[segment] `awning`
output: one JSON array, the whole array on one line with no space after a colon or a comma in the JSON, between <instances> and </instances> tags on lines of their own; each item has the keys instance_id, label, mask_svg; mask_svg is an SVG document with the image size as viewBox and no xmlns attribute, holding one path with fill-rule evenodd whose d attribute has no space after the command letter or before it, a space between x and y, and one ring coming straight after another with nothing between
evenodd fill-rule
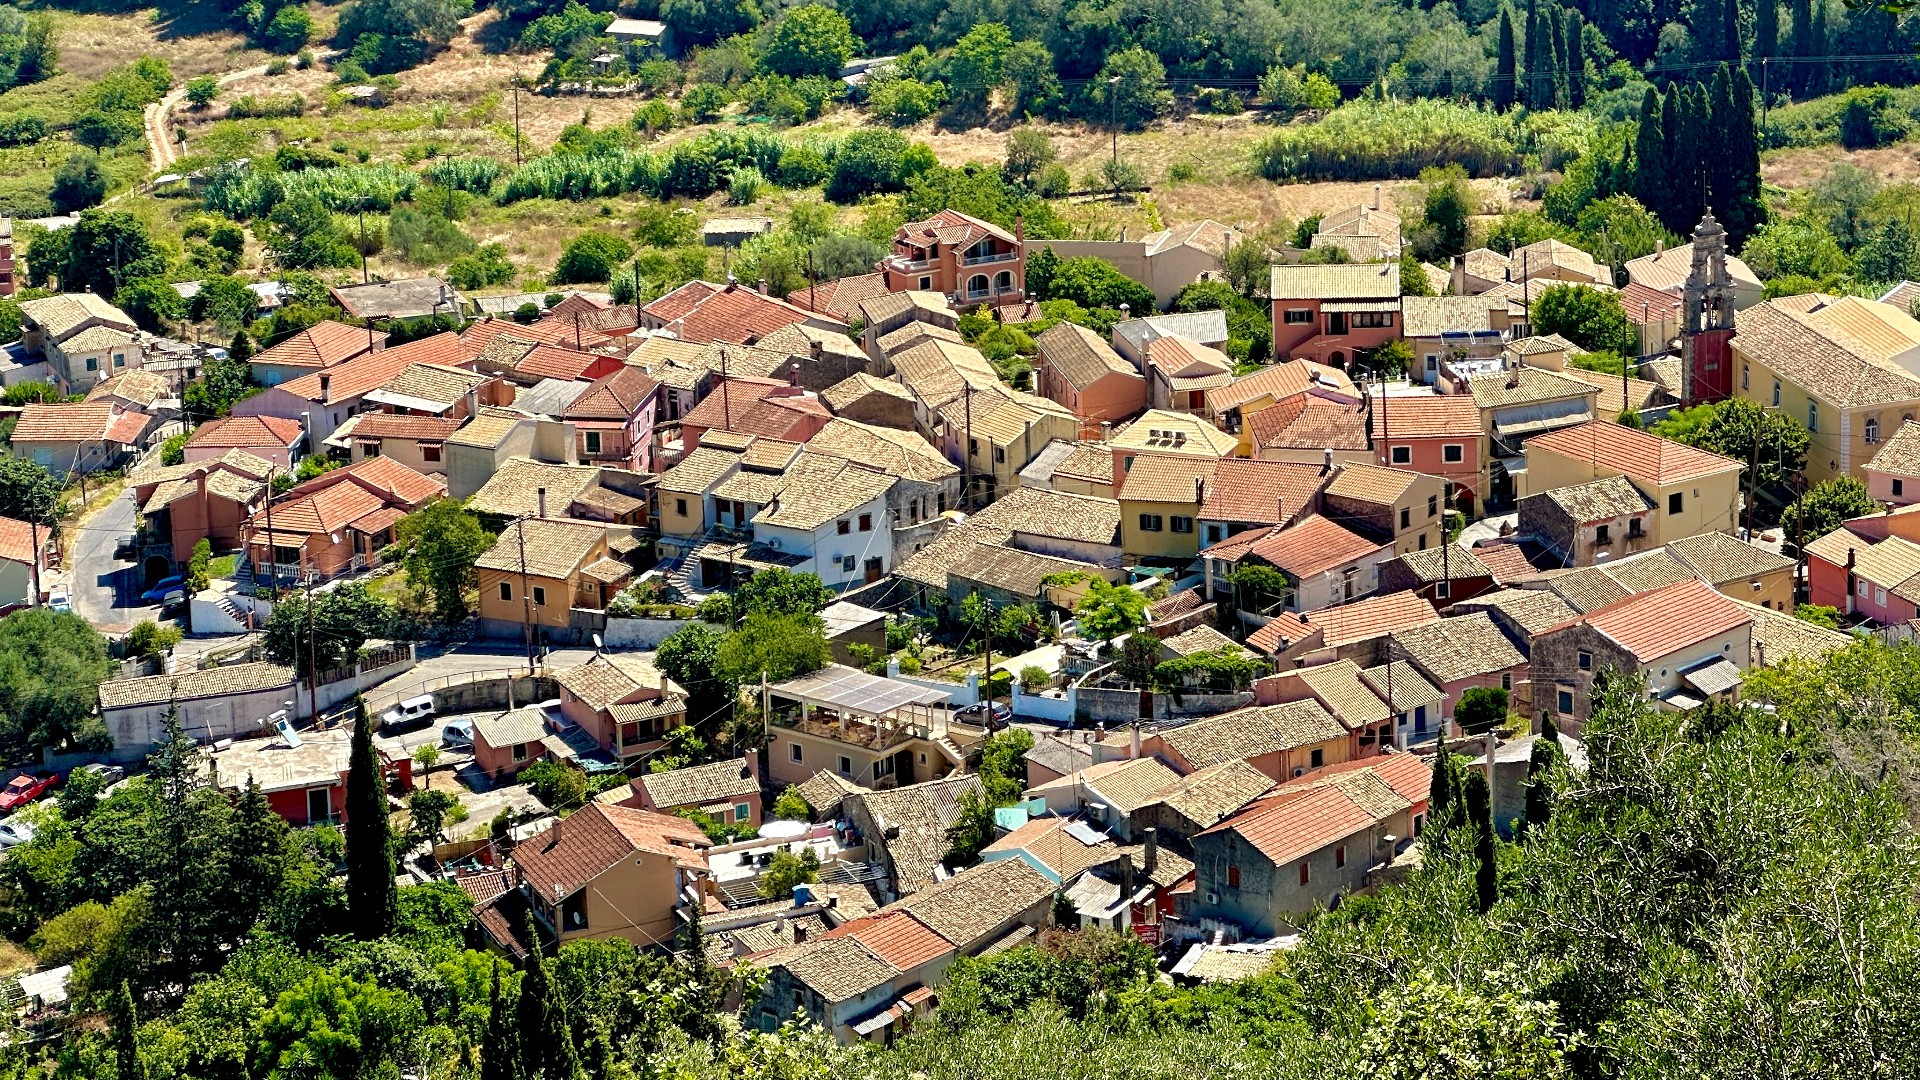
<instances>
[{"instance_id":1,"label":"awning","mask_svg":"<svg viewBox=\"0 0 1920 1080\"><path fill-rule=\"evenodd\" d=\"M874 1013L850 1025L856 1034L864 1038L888 1026L900 1015L901 1003L895 1000Z\"/></svg>"},{"instance_id":2,"label":"awning","mask_svg":"<svg viewBox=\"0 0 1920 1080\"><path fill-rule=\"evenodd\" d=\"M1681 691L1675 690L1660 698L1661 703L1670 708L1681 711L1687 711L1705 704L1704 700Z\"/></svg>"},{"instance_id":3,"label":"awning","mask_svg":"<svg viewBox=\"0 0 1920 1080\"><path fill-rule=\"evenodd\" d=\"M1742 672L1735 664L1724 658L1716 658L1692 670L1679 673L1685 683L1706 696L1713 697L1739 686L1742 680Z\"/></svg>"}]
</instances>

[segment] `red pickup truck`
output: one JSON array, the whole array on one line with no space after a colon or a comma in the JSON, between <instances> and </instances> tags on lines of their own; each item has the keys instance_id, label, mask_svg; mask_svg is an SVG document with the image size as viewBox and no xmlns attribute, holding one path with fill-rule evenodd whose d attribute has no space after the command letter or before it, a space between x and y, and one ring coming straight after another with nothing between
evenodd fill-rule
<instances>
[{"instance_id":1,"label":"red pickup truck","mask_svg":"<svg viewBox=\"0 0 1920 1080\"><path fill-rule=\"evenodd\" d=\"M0 812L11 812L39 798L59 783L59 777L56 773L38 776L23 774L7 784L0 792Z\"/></svg>"}]
</instances>

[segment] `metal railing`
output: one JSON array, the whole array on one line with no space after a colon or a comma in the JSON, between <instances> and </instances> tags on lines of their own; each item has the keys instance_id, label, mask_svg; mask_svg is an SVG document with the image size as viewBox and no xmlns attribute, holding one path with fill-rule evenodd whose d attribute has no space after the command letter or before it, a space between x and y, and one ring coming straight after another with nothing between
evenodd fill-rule
<instances>
[{"instance_id":1,"label":"metal railing","mask_svg":"<svg viewBox=\"0 0 1920 1080\"><path fill-rule=\"evenodd\" d=\"M962 258L962 266L969 266L986 265L1016 261L1019 257L1018 252L1006 252L987 255Z\"/></svg>"}]
</instances>

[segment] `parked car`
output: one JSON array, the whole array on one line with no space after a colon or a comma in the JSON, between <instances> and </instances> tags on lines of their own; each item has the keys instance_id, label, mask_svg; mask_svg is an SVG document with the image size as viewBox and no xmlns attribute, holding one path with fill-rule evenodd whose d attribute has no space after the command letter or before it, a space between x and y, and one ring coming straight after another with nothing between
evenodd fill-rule
<instances>
[{"instance_id":1,"label":"parked car","mask_svg":"<svg viewBox=\"0 0 1920 1080\"><path fill-rule=\"evenodd\" d=\"M162 616L170 616L179 613L186 605L186 595L182 589L176 588L166 593L160 600L160 607Z\"/></svg>"},{"instance_id":2,"label":"parked car","mask_svg":"<svg viewBox=\"0 0 1920 1080\"><path fill-rule=\"evenodd\" d=\"M24 774L17 777L0 790L0 811L13 811L39 798L59 783L59 777L56 773L39 775Z\"/></svg>"},{"instance_id":3,"label":"parked car","mask_svg":"<svg viewBox=\"0 0 1920 1080\"><path fill-rule=\"evenodd\" d=\"M153 587L149 589L141 595L141 599L148 603L162 603L170 593L179 592L185 581L184 575L170 575L155 583Z\"/></svg>"},{"instance_id":4,"label":"parked car","mask_svg":"<svg viewBox=\"0 0 1920 1080\"><path fill-rule=\"evenodd\" d=\"M79 767L74 771L99 775L107 786L125 779L126 771L122 766L103 763L90 763Z\"/></svg>"},{"instance_id":5,"label":"parked car","mask_svg":"<svg viewBox=\"0 0 1920 1080\"><path fill-rule=\"evenodd\" d=\"M67 613L72 611L69 591L66 586L55 586L50 590L48 603L48 607L55 612Z\"/></svg>"},{"instance_id":6,"label":"parked car","mask_svg":"<svg viewBox=\"0 0 1920 1080\"><path fill-rule=\"evenodd\" d=\"M459 750L471 750L473 746L474 726L472 720L460 719L448 722L442 732L441 745L445 748Z\"/></svg>"},{"instance_id":7,"label":"parked car","mask_svg":"<svg viewBox=\"0 0 1920 1080\"><path fill-rule=\"evenodd\" d=\"M136 537L132 535L119 537L113 557L119 560L129 560L133 558L136 552Z\"/></svg>"},{"instance_id":8,"label":"parked car","mask_svg":"<svg viewBox=\"0 0 1920 1080\"><path fill-rule=\"evenodd\" d=\"M0 822L0 851L32 840L35 835L35 828L27 821L11 818Z\"/></svg>"},{"instance_id":9,"label":"parked car","mask_svg":"<svg viewBox=\"0 0 1920 1080\"><path fill-rule=\"evenodd\" d=\"M983 726L995 726L1008 723L1013 715L1010 707L997 701L989 703L983 702L967 706L955 711L954 718L979 725L990 718L991 723Z\"/></svg>"},{"instance_id":10,"label":"parked car","mask_svg":"<svg viewBox=\"0 0 1920 1080\"><path fill-rule=\"evenodd\" d=\"M435 708L432 695L420 695L401 701L382 715L379 731L385 737L423 729L431 724Z\"/></svg>"}]
</instances>

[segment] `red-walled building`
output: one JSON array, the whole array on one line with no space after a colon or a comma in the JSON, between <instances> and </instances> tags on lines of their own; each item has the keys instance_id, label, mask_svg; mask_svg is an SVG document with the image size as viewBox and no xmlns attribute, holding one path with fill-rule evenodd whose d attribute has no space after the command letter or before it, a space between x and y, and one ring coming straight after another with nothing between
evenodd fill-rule
<instances>
[{"instance_id":1,"label":"red-walled building","mask_svg":"<svg viewBox=\"0 0 1920 1080\"><path fill-rule=\"evenodd\" d=\"M346 795L353 729L345 725L327 730L299 732L299 746L291 746L281 737L242 740L209 755L221 788L238 794L251 782L258 782L274 812L295 826L345 822L347 809ZM403 796L412 791L412 759L404 756L389 756L376 747L391 795Z\"/></svg>"}]
</instances>

